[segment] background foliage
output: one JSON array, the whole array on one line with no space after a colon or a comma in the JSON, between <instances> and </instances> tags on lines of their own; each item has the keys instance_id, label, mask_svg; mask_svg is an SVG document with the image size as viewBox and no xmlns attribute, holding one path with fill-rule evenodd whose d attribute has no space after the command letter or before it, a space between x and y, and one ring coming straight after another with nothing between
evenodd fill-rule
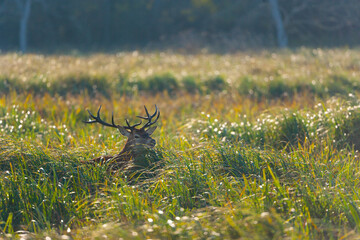
<instances>
[{"instance_id":1,"label":"background foliage","mask_svg":"<svg viewBox=\"0 0 360 240\"><path fill-rule=\"evenodd\" d=\"M140 0L136 1L126 0L106 0L102 1L92 0L87 1L75 0L31 0L31 11L28 24L28 37L29 47L34 50L59 50L63 49L98 50L121 48L145 47L154 48L172 47L190 50L206 47L210 47L215 50L228 50L261 47L271 47L276 46L276 31L269 4L267 0L228 0L224 1L210 0L184 0L180 1L162 0ZM359 30L360 3L356 0L279 0L279 5L285 28L289 38L290 46L331 46L358 45L360 37ZM7 50L17 49L19 34L19 25L22 11L15 2L23 2L29 0L0 0L0 31L2 36L0 40L0 49Z\"/></svg>"},{"instance_id":2,"label":"background foliage","mask_svg":"<svg viewBox=\"0 0 360 240\"><path fill-rule=\"evenodd\" d=\"M225 54L191 54L124 52L117 54L102 54L78 57L61 55L5 54L0 56L0 202L0 237L6 238L55 239L163 239L167 238L218 239L240 238L245 239L358 239L360 235L360 179L359 142L360 126L359 51L344 49L300 49L295 51L290 51ZM85 125L82 121L88 118L87 108L94 112L102 104L102 117L108 121L113 110L116 123L125 124L125 117L134 123L137 115L142 115L144 103L152 111L156 103L162 113L153 136L157 141L156 148L145 156L149 164L138 172L122 171L109 174L104 166L83 165L81 161L104 155L118 153L126 140L116 130L98 125Z\"/></svg>"}]
</instances>

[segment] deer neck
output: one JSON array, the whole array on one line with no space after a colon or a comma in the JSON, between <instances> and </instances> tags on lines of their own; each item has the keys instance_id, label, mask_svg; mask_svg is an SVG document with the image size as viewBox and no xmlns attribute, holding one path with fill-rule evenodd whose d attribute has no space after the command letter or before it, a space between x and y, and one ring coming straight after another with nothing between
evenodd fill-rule
<instances>
[{"instance_id":1,"label":"deer neck","mask_svg":"<svg viewBox=\"0 0 360 240\"><path fill-rule=\"evenodd\" d=\"M119 156L122 156L128 160L129 160L134 157L135 157L135 151L134 144L130 141L128 140L122 150L120 151Z\"/></svg>"},{"instance_id":2,"label":"deer neck","mask_svg":"<svg viewBox=\"0 0 360 240\"><path fill-rule=\"evenodd\" d=\"M145 149L147 148L137 148L134 143L134 141L128 140L125 145L121 151L118 155L122 157L124 160L128 160L135 159L138 157L143 156L147 150Z\"/></svg>"}]
</instances>

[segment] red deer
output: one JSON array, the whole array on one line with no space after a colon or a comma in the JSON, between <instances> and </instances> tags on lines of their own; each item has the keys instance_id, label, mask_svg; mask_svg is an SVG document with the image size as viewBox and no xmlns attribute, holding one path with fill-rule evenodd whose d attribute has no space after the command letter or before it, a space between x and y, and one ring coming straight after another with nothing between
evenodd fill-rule
<instances>
[{"instance_id":1,"label":"red deer","mask_svg":"<svg viewBox=\"0 0 360 240\"><path fill-rule=\"evenodd\" d=\"M88 121L83 122L89 124L95 123L99 123L104 126L109 127L117 128L120 132L120 133L128 138L126 143L122 150L117 154L113 156L102 156L83 163L96 164L94 163L103 164L107 164L111 170L122 169L128 166L129 164L136 165L135 160L143 155L146 149L150 149L155 148L156 142L151 136L157 127L158 126L151 126L156 123L160 116L160 112L155 104L155 111L151 116L149 113L145 105L144 107L147 116L144 117L140 116L136 116L139 118L148 121L140 128L135 128L143 123L141 121L135 125L130 125L127 119L125 119L127 126L116 125L114 122L114 116L112 113L112 124L106 122L101 119L100 115L101 105L99 108L96 117L88 110L90 117ZM153 120L154 116L156 118Z\"/></svg>"}]
</instances>

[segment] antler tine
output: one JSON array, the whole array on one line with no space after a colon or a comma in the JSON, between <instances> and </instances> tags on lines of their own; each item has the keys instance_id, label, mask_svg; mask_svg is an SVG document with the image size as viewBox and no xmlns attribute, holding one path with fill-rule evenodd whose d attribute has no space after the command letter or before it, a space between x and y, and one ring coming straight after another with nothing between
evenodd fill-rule
<instances>
[{"instance_id":1,"label":"antler tine","mask_svg":"<svg viewBox=\"0 0 360 240\"><path fill-rule=\"evenodd\" d=\"M115 125L116 125L114 122L114 115L112 111L112 124Z\"/></svg>"},{"instance_id":2,"label":"antler tine","mask_svg":"<svg viewBox=\"0 0 360 240\"><path fill-rule=\"evenodd\" d=\"M156 123L160 116L160 111L158 111L158 113L157 117L153 123L151 124Z\"/></svg>"},{"instance_id":3,"label":"antler tine","mask_svg":"<svg viewBox=\"0 0 360 240\"><path fill-rule=\"evenodd\" d=\"M126 118L125 120L128 126L126 127L127 126L123 126L125 129L132 130L137 126L138 126L143 122L141 121L138 123L131 126Z\"/></svg>"},{"instance_id":4,"label":"antler tine","mask_svg":"<svg viewBox=\"0 0 360 240\"><path fill-rule=\"evenodd\" d=\"M144 106L146 114L147 114L147 117L137 116L139 118L147 120L151 119L157 114L158 110L156 103L155 106L155 110L154 114L150 116L150 114L149 114L147 109L146 106Z\"/></svg>"},{"instance_id":5,"label":"antler tine","mask_svg":"<svg viewBox=\"0 0 360 240\"><path fill-rule=\"evenodd\" d=\"M90 116L90 118L96 119L98 117L96 117L91 113L89 109L87 109L88 112ZM90 120L86 121L82 121L85 123L95 123L98 121L94 120ZM101 105L100 108L98 109L101 109ZM99 112L98 113L99 115Z\"/></svg>"},{"instance_id":6,"label":"antler tine","mask_svg":"<svg viewBox=\"0 0 360 240\"><path fill-rule=\"evenodd\" d=\"M99 117L100 117L99 114L100 110L102 106L100 105L99 109L97 113L97 117L96 117L91 113L89 109L87 109L88 112L91 118L96 119ZM82 121L85 123L95 123L98 121L94 120L91 120L87 121Z\"/></svg>"},{"instance_id":7,"label":"antler tine","mask_svg":"<svg viewBox=\"0 0 360 240\"><path fill-rule=\"evenodd\" d=\"M147 117L137 116L138 117L145 120L149 120L148 121L141 129L144 129L151 126L152 125L158 120L160 116L160 112L157 107L157 105L155 105L155 110L154 114L151 115L149 114L147 109L146 106L144 106ZM157 115L156 119L153 121L152 122L152 118L156 116Z\"/></svg>"},{"instance_id":8,"label":"antler tine","mask_svg":"<svg viewBox=\"0 0 360 240\"><path fill-rule=\"evenodd\" d=\"M137 116L139 118L147 120L151 117L150 116L147 109L145 105L144 106L147 117Z\"/></svg>"},{"instance_id":9,"label":"antler tine","mask_svg":"<svg viewBox=\"0 0 360 240\"><path fill-rule=\"evenodd\" d=\"M93 120L85 121L82 122L90 124L95 123L99 123L105 126L117 128L119 127L114 123L114 118L112 113L112 124L110 124L106 122L101 119L100 115L101 107L102 107L101 104L97 112L97 116L95 116L89 111L91 110L87 110L91 118L93 118Z\"/></svg>"},{"instance_id":10,"label":"antler tine","mask_svg":"<svg viewBox=\"0 0 360 240\"><path fill-rule=\"evenodd\" d=\"M145 105L144 104L145 111L147 115L148 118L150 118L150 116L147 109Z\"/></svg>"},{"instance_id":11,"label":"antler tine","mask_svg":"<svg viewBox=\"0 0 360 240\"><path fill-rule=\"evenodd\" d=\"M92 123L97 121L91 120L87 121L82 121L85 123ZM88 110L87 110L90 116L90 117L95 118L97 118L93 115L92 114L89 110Z\"/></svg>"},{"instance_id":12,"label":"antler tine","mask_svg":"<svg viewBox=\"0 0 360 240\"><path fill-rule=\"evenodd\" d=\"M155 105L155 110L154 114L149 118L152 118L157 114L158 110L156 103ZM144 107L145 107L145 106L144 105ZM160 112L159 113L160 115Z\"/></svg>"}]
</instances>

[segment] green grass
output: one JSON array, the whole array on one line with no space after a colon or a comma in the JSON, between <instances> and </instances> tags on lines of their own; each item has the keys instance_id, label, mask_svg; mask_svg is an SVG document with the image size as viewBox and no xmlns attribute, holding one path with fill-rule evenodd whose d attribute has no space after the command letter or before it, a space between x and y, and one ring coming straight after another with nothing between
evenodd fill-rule
<instances>
[{"instance_id":1,"label":"green grass","mask_svg":"<svg viewBox=\"0 0 360 240\"><path fill-rule=\"evenodd\" d=\"M99 55L85 57L21 55L8 54L0 56L1 67L0 94L0 231L1 237L70 239L145 239L231 239L355 239L360 237L359 161L360 105L358 84L359 68L354 67L358 61L358 50L317 50L303 49L296 52L237 54L220 56L210 55L186 56L166 53ZM115 130L81 122L89 117L86 108L94 112L102 104L103 118L109 121L113 110L117 124L125 124L125 118L135 121L137 115L142 115L144 103L151 110L156 103L161 112L158 129L153 133L158 145L144 157L143 167L109 174L104 166L85 165L80 162L95 157L119 152L126 140Z\"/></svg>"}]
</instances>

